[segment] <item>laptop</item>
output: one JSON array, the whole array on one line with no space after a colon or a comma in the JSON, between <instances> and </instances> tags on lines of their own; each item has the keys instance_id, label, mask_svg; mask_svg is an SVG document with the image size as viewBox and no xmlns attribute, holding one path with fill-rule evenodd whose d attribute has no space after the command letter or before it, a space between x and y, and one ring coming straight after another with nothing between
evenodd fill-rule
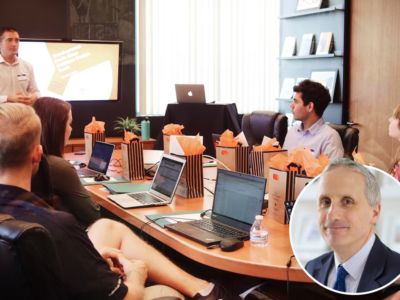
<instances>
[{"instance_id":1,"label":"laptop","mask_svg":"<svg viewBox=\"0 0 400 300\"><path fill-rule=\"evenodd\" d=\"M266 179L246 174L226 170L222 169L218 169L214 200L212 210L211 219L206 219L165 225L165 227L172 231L206 246L220 243L223 239L230 238L236 238L240 240L248 240L251 227L255 220L255 215L261 215L265 189Z\"/></svg>"},{"instance_id":2,"label":"laptop","mask_svg":"<svg viewBox=\"0 0 400 300\"><path fill-rule=\"evenodd\" d=\"M206 103L205 93L204 86L203 84L175 84L176 94L178 103Z\"/></svg>"},{"instance_id":3,"label":"laptop","mask_svg":"<svg viewBox=\"0 0 400 300\"><path fill-rule=\"evenodd\" d=\"M107 197L123 208L127 209L130 208L145 207L167 205L171 203L173 199L179 181L186 162L184 159L178 158L167 154L163 154L158 168L155 174L149 191L143 192L113 195Z\"/></svg>"},{"instance_id":4,"label":"laptop","mask_svg":"<svg viewBox=\"0 0 400 300\"><path fill-rule=\"evenodd\" d=\"M90 160L87 169L78 169L77 172L79 177L94 177L100 174L106 175L114 150L115 145L104 142L96 141L94 146Z\"/></svg>"}]
</instances>

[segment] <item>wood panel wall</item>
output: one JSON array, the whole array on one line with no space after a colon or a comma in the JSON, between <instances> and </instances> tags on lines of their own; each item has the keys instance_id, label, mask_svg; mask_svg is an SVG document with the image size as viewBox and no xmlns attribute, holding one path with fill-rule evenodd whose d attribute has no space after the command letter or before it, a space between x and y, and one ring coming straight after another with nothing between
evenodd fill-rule
<instances>
[{"instance_id":1,"label":"wood panel wall","mask_svg":"<svg viewBox=\"0 0 400 300\"><path fill-rule=\"evenodd\" d=\"M359 151L363 152L368 163L375 163L377 167L386 171L396 150L400 145L399 141L388 136L388 120L396 106L400 105L400 17L400 0L353 0L351 10L350 74L349 119L359 124L360 136Z\"/></svg>"}]
</instances>

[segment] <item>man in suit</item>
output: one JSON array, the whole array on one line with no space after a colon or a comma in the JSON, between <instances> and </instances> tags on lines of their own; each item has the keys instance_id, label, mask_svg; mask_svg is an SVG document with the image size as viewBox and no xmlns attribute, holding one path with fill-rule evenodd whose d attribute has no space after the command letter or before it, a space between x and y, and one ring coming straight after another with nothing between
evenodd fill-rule
<instances>
[{"instance_id":1,"label":"man in suit","mask_svg":"<svg viewBox=\"0 0 400 300\"><path fill-rule=\"evenodd\" d=\"M317 215L320 232L326 243L334 250L313 260L306 265L306 270L314 279L330 288L341 292L352 293L368 292L384 286L400 275L400 255L386 247L374 233L375 225L379 219L381 208L381 201L380 188L375 177L369 172L367 168L358 163L345 158L336 158L326 167L319 180L317 191L317 200L318 204Z\"/></svg>"}]
</instances>

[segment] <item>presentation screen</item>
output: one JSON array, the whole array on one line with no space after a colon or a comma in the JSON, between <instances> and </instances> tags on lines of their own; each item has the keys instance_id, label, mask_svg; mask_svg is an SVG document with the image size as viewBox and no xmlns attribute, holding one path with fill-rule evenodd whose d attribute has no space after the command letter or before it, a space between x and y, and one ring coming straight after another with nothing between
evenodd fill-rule
<instances>
[{"instance_id":1,"label":"presentation screen","mask_svg":"<svg viewBox=\"0 0 400 300\"><path fill-rule=\"evenodd\" d=\"M28 40L21 40L20 43L18 56L22 59L32 64L34 71L37 84L42 96L54 97L67 101L115 101L120 100L121 70L120 60L122 51L122 42L109 42L77 41L67 42Z\"/></svg>"}]
</instances>

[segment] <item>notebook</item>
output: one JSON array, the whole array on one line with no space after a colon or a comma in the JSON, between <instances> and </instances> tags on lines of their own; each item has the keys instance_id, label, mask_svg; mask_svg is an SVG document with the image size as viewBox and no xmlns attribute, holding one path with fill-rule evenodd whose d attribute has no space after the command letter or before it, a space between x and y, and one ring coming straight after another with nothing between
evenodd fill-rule
<instances>
[{"instance_id":1,"label":"notebook","mask_svg":"<svg viewBox=\"0 0 400 300\"><path fill-rule=\"evenodd\" d=\"M235 237L241 240L245 240L249 238L249 232L251 227L255 220L255 215L261 215L265 189L266 179L246 174L220 169L218 169L214 200L212 210L211 219L207 219L173 224L166 224L165 227L172 231L204 245L208 246L219 243L222 239Z\"/></svg>"},{"instance_id":2,"label":"notebook","mask_svg":"<svg viewBox=\"0 0 400 300\"><path fill-rule=\"evenodd\" d=\"M114 151L115 145L106 143L104 142L96 141L94 146L90 160L88 164L88 169L78 169L77 172L79 177L94 177L99 174L106 174Z\"/></svg>"},{"instance_id":3,"label":"notebook","mask_svg":"<svg viewBox=\"0 0 400 300\"><path fill-rule=\"evenodd\" d=\"M164 153L161 159L160 164L155 174L149 191L143 192L114 195L107 196L108 198L120 206L126 209L131 208L167 205L172 202L176 189L186 162L185 160Z\"/></svg>"},{"instance_id":4,"label":"notebook","mask_svg":"<svg viewBox=\"0 0 400 300\"><path fill-rule=\"evenodd\" d=\"M204 86L203 84L175 84L176 94L178 103L206 103L205 93Z\"/></svg>"}]
</instances>

